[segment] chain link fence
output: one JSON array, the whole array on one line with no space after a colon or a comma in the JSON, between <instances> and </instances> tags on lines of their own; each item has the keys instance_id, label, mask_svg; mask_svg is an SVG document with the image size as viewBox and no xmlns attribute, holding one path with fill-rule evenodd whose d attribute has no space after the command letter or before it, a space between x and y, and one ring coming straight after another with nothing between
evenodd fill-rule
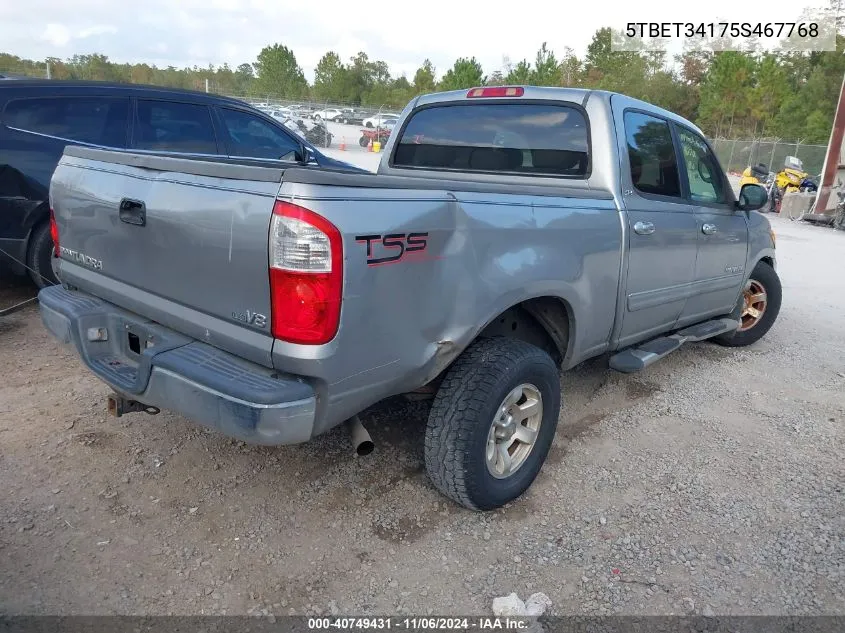
<instances>
[{"instance_id":1,"label":"chain link fence","mask_svg":"<svg viewBox=\"0 0 845 633\"><path fill-rule=\"evenodd\" d=\"M772 171L776 172L783 168L786 156L795 156L803 162L804 170L812 177L820 176L823 166L827 147L823 145L805 145L795 141L771 140L747 140L712 138L711 143L718 157L723 168L729 173L740 173L749 166L762 163Z\"/></svg>"}]
</instances>

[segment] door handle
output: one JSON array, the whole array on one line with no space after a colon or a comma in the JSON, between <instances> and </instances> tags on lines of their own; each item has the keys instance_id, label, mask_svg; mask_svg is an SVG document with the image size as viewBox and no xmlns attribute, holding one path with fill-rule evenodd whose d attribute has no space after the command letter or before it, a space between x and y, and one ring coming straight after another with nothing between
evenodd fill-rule
<instances>
[{"instance_id":1,"label":"door handle","mask_svg":"<svg viewBox=\"0 0 845 633\"><path fill-rule=\"evenodd\" d=\"M717 228L715 224L706 223L702 225L702 232L707 235L711 235L717 233Z\"/></svg>"},{"instance_id":2,"label":"door handle","mask_svg":"<svg viewBox=\"0 0 845 633\"><path fill-rule=\"evenodd\" d=\"M655 232L655 228L652 222L645 222L639 221L635 223L633 228L634 232L640 235L649 235Z\"/></svg>"},{"instance_id":3,"label":"door handle","mask_svg":"<svg viewBox=\"0 0 845 633\"><path fill-rule=\"evenodd\" d=\"M125 198L120 201L119 210L119 219L123 222L134 225L141 226L145 226L146 222L146 213L145 204L141 201Z\"/></svg>"}]
</instances>

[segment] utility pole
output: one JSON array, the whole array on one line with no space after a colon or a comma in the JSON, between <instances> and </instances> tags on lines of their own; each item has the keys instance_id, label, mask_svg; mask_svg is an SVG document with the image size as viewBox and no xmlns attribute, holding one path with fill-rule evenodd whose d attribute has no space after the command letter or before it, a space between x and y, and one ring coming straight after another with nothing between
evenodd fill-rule
<instances>
[{"instance_id":1,"label":"utility pole","mask_svg":"<svg viewBox=\"0 0 845 633\"><path fill-rule=\"evenodd\" d=\"M205 80L205 92L208 93L209 91L209 80L207 77Z\"/></svg>"},{"instance_id":2,"label":"utility pole","mask_svg":"<svg viewBox=\"0 0 845 633\"><path fill-rule=\"evenodd\" d=\"M48 80L51 79L51 70L49 61L47 61L46 64L46 77Z\"/></svg>"},{"instance_id":3,"label":"utility pole","mask_svg":"<svg viewBox=\"0 0 845 633\"><path fill-rule=\"evenodd\" d=\"M843 139L845 139L845 76L840 90L840 94L822 172L822 176L814 208L813 214L824 214L827 208L832 189L837 179L837 175L845 166L842 156L843 150Z\"/></svg>"}]
</instances>

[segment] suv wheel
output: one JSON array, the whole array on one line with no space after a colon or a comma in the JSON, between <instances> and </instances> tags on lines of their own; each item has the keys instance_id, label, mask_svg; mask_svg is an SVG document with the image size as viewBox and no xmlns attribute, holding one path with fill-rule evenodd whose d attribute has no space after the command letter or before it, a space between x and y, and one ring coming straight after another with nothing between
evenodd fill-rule
<instances>
[{"instance_id":1,"label":"suv wheel","mask_svg":"<svg viewBox=\"0 0 845 633\"><path fill-rule=\"evenodd\" d=\"M457 503L472 510L489 510L499 507L520 496L532 483L541 469L550 448L558 421L561 399L558 367L546 352L520 340L505 338L478 339L460 355L447 371L435 398L428 420L425 438L425 464L429 477L438 490Z\"/></svg>"},{"instance_id":2,"label":"suv wheel","mask_svg":"<svg viewBox=\"0 0 845 633\"><path fill-rule=\"evenodd\" d=\"M38 288L42 288L60 283L52 270L53 251L54 247L50 233L50 226L48 222L44 222L36 227L32 232L27 251L27 260L28 274Z\"/></svg>"}]
</instances>

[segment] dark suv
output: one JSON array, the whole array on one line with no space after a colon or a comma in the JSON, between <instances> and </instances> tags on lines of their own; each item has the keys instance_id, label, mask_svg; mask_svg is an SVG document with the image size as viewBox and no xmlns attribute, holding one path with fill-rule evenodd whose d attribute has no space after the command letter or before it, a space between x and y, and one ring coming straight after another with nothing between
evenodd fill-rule
<instances>
[{"instance_id":1,"label":"dark suv","mask_svg":"<svg viewBox=\"0 0 845 633\"><path fill-rule=\"evenodd\" d=\"M0 255L0 259L11 257L13 271L28 272L39 288L56 282L52 267L52 242L49 230L49 183L55 168L67 144L149 151L158 154L192 155L217 160L245 162L268 160L361 171L349 164L329 158L276 120L238 100L197 92L127 84L38 80L0 81Z\"/></svg>"}]
</instances>

